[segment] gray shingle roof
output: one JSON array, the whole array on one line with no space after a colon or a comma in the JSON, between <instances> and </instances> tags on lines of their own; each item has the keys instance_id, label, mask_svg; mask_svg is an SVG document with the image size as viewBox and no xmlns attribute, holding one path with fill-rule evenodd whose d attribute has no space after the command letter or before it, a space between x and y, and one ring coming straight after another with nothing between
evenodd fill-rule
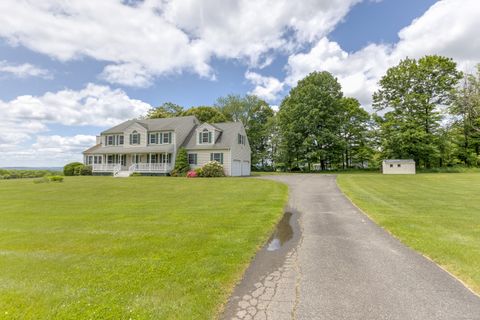
<instances>
[{"instance_id":1,"label":"gray shingle roof","mask_svg":"<svg viewBox=\"0 0 480 320\"><path fill-rule=\"evenodd\" d=\"M141 119L139 120L135 119L126 121L118 125L104 131L100 134L123 133L124 130L134 123L137 123L145 127L148 131L171 130L178 130L182 128L188 127L190 129L194 125L200 124L198 120L195 116L187 116L183 117L168 118L152 119Z\"/></svg>"},{"instance_id":2,"label":"gray shingle roof","mask_svg":"<svg viewBox=\"0 0 480 320\"><path fill-rule=\"evenodd\" d=\"M237 133L241 130L242 124L241 122L226 122L222 123L215 123L211 125L221 130L221 133L213 145L205 145L197 144L197 140L196 131L193 129L189 136L185 141L183 146L188 149L230 149L233 144L237 142Z\"/></svg>"}]
</instances>

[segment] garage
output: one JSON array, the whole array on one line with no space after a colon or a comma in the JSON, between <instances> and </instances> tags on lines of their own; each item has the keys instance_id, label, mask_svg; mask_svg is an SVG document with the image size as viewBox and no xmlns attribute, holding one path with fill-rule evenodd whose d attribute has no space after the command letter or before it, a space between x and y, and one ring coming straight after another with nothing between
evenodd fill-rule
<instances>
[{"instance_id":1,"label":"garage","mask_svg":"<svg viewBox=\"0 0 480 320\"><path fill-rule=\"evenodd\" d=\"M250 162L248 161L244 161L242 162L242 166L241 175L244 176L248 176L250 175L251 165L250 167Z\"/></svg>"},{"instance_id":2,"label":"garage","mask_svg":"<svg viewBox=\"0 0 480 320\"><path fill-rule=\"evenodd\" d=\"M232 164L231 175L232 176L241 176L242 174L242 164L240 160L233 160Z\"/></svg>"}]
</instances>

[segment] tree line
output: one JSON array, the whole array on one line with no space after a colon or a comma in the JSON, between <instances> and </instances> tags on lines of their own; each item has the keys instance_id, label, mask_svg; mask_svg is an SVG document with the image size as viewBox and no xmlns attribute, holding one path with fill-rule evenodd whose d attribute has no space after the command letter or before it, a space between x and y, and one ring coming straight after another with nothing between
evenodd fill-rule
<instances>
[{"instance_id":1,"label":"tree line","mask_svg":"<svg viewBox=\"0 0 480 320\"><path fill-rule=\"evenodd\" d=\"M306 171L357 168L377 168L383 159L414 159L418 167L427 168L461 165L480 166L480 63L474 73L463 73L459 71L455 62L450 58L433 55L417 59L406 58L396 66L389 68L378 84L378 89L373 95L373 113L367 112L355 98L345 96L337 79L327 71L312 72L296 84L282 101L276 113L266 101L252 95L230 95L220 98L211 106L200 106L187 109L172 103L166 103L149 111L146 118L158 118L193 115L203 122L241 121L245 126L252 151L252 169L265 170Z\"/></svg>"}]
</instances>

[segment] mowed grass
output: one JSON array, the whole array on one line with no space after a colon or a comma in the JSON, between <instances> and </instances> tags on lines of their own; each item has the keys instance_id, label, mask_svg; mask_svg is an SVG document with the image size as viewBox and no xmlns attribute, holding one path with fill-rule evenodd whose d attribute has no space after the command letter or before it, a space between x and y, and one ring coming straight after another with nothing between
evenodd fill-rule
<instances>
[{"instance_id":1,"label":"mowed grass","mask_svg":"<svg viewBox=\"0 0 480 320\"><path fill-rule=\"evenodd\" d=\"M30 180L0 181L0 318L15 319L210 319L215 317L232 289L258 248L267 238L282 214L287 197L287 186L273 182L247 178L192 179L160 177L134 177L126 179L115 179L111 177L71 177L60 183L35 184Z\"/></svg>"},{"instance_id":2,"label":"mowed grass","mask_svg":"<svg viewBox=\"0 0 480 320\"><path fill-rule=\"evenodd\" d=\"M406 244L427 256L457 276L476 292L480 294L480 173L460 173L458 174L423 174L403 176L395 175L366 174L362 175L342 175L337 177L338 184L348 197L374 220Z\"/></svg>"}]
</instances>

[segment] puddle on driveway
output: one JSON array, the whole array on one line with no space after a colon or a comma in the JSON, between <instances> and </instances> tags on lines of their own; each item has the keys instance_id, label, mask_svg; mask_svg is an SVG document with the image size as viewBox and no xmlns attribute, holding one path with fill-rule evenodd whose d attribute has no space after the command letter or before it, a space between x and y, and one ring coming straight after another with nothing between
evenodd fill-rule
<instances>
[{"instance_id":1,"label":"puddle on driveway","mask_svg":"<svg viewBox=\"0 0 480 320\"><path fill-rule=\"evenodd\" d=\"M292 216L292 212L285 212L283 217L277 225L275 231L269 241L266 250L269 251L274 251L278 250L287 242L293 237L293 229L290 222Z\"/></svg>"}]
</instances>

